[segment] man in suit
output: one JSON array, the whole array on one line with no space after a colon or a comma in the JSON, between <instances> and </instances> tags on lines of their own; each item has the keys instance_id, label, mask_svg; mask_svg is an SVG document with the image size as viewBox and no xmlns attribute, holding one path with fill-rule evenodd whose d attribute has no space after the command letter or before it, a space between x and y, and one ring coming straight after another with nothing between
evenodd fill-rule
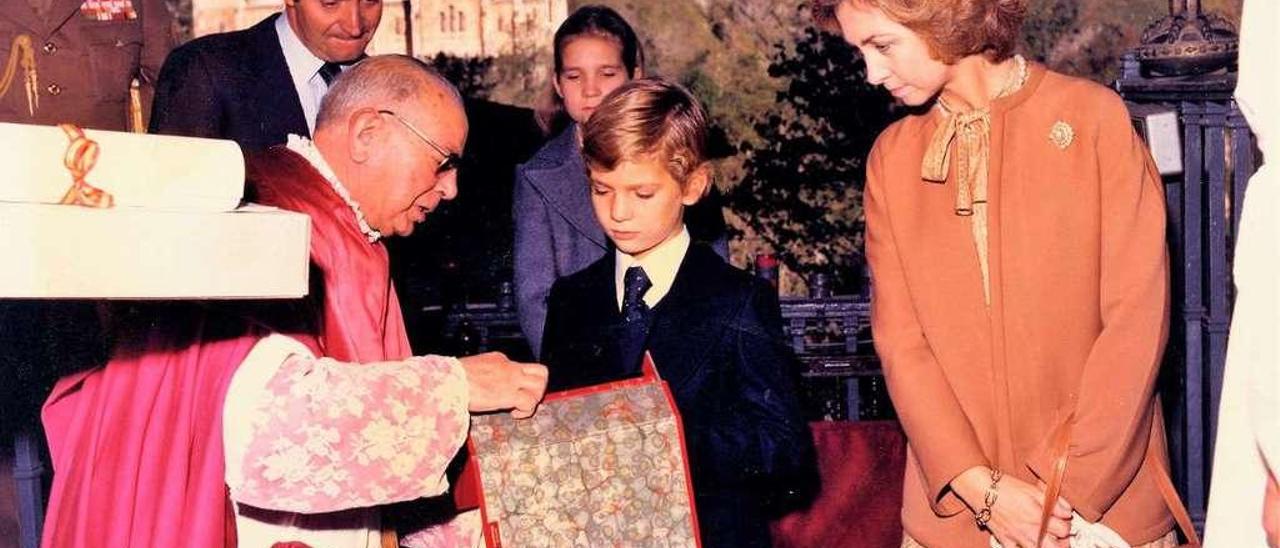
<instances>
[{"instance_id":1,"label":"man in suit","mask_svg":"<svg viewBox=\"0 0 1280 548\"><path fill-rule=\"evenodd\" d=\"M232 139L249 151L285 143L289 133L309 137L314 129L320 102L333 79L347 66L361 58L381 18L382 6L380 0L286 0L283 14L275 14L248 29L202 37L175 50L166 61L160 75L150 129L154 133Z\"/></svg>"},{"instance_id":2,"label":"man in suit","mask_svg":"<svg viewBox=\"0 0 1280 548\"><path fill-rule=\"evenodd\" d=\"M708 246L693 243L683 220L684 209L702 198L709 180L705 156L706 114L681 86L643 78L626 83L605 100L583 127L583 156L590 174L592 207L615 250L581 271L556 281L551 290L542 359L549 369L549 390L574 388L638 375L644 350L651 352L658 374L668 382L684 424L701 537L705 546L747 547L770 546L767 518L806 497L816 485L812 439L802 418L792 380L794 360L783 338L781 314L771 285L729 265Z\"/></svg>"}]
</instances>

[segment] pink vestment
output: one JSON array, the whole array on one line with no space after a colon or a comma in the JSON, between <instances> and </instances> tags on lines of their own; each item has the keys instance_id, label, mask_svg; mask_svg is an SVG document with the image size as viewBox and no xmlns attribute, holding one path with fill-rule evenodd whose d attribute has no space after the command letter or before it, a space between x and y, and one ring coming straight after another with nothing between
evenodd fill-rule
<instances>
[{"instance_id":1,"label":"pink vestment","mask_svg":"<svg viewBox=\"0 0 1280 548\"><path fill-rule=\"evenodd\" d=\"M407 359L411 354L396 294L391 284L387 251L381 243L370 243L357 224L353 211L305 158L280 146L246 158L252 200L311 216L311 294L306 300L285 302L148 305L146 318L124 318L113 356L106 366L60 379L46 403L43 415L55 474L43 537L44 546L180 546L217 547L234 543L224 475L223 403L232 376L257 341L270 332L282 333L300 341L317 355L342 362L360 363ZM430 409L414 408L413 413L429 414ZM389 404L371 400L370 406Z\"/></svg>"}]
</instances>

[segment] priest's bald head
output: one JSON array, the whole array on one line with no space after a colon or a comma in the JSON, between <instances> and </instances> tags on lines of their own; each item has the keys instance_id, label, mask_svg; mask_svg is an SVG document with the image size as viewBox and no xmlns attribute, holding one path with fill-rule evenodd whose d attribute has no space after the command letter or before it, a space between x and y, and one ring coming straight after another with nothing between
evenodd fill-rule
<instances>
[{"instance_id":1,"label":"priest's bald head","mask_svg":"<svg viewBox=\"0 0 1280 548\"><path fill-rule=\"evenodd\" d=\"M415 59L400 54L368 57L342 74L325 96L318 115L314 139L317 147L340 181L359 205L371 227L384 234L408 235L441 201L453 199L457 194L457 171L468 128L462 100L456 88L430 67Z\"/></svg>"}]
</instances>

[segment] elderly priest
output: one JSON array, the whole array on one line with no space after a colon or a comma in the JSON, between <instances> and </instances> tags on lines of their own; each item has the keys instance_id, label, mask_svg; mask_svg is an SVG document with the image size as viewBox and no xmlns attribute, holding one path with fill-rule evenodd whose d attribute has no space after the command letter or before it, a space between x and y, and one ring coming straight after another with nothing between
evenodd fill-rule
<instances>
[{"instance_id":1,"label":"elderly priest","mask_svg":"<svg viewBox=\"0 0 1280 548\"><path fill-rule=\"evenodd\" d=\"M311 295L300 302L150 306L130 317L117 318L115 351L107 366L60 379L43 411L56 475L42 544L49 546L230 546L265 546L294 542L316 547L380 545L377 505L438 495L446 490L445 468L465 440L470 412L510 409L517 418L531 415L543 394L547 373L541 365L512 363L499 353L464 358L412 357L381 237L408 234L438 203L456 196L456 162L468 131L458 92L431 69L407 56L370 57L340 77L321 105L314 142L295 136L286 144L246 157L249 191L254 201L307 214L311 219Z\"/></svg>"}]
</instances>

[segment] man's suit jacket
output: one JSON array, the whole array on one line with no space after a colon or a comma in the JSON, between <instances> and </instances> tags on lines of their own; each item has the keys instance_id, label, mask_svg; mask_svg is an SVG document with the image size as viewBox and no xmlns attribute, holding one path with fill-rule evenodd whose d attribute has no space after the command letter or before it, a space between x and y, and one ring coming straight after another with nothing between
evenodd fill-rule
<instances>
[{"instance_id":1,"label":"man's suit jacket","mask_svg":"<svg viewBox=\"0 0 1280 548\"><path fill-rule=\"evenodd\" d=\"M248 150L257 150L286 142L289 133L310 137L310 132L275 29L276 14L245 30L211 35L194 40L173 51L166 60L159 79L150 127L151 133L232 139Z\"/></svg>"},{"instance_id":2,"label":"man's suit jacket","mask_svg":"<svg viewBox=\"0 0 1280 548\"><path fill-rule=\"evenodd\" d=\"M769 546L767 517L808 498L817 483L811 438L800 412L793 381L795 360L783 337L780 310L771 285L729 265L705 245L693 244L684 258L669 293L653 307L647 343L660 376L669 383L684 422L701 532L706 546ZM550 370L549 390L586 386L636 375L634 364L622 364L617 343L624 328L615 293L615 256L612 251L585 269L556 282L551 292L543 360Z\"/></svg>"},{"instance_id":3,"label":"man's suit jacket","mask_svg":"<svg viewBox=\"0 0 1280 548\"><path fill-rule=\"evenodd\" d=\"M610 243L595 216L590 196L587 172L577 141L576 125L571 125L545 144L528 162L517 167L514 186L513 217L515 224L514 253L514 277L518 311L522 330L535 356L540 353L547 310L547 298L554 280L585 268L604 255ZM725 224L718 193L712 194L686 210L686 220L693 240L711 243L720 256L727 257L728 253Z\"/></svg>"},{"instance_id":4,"label":"man's suit jacket","mask_svg":"<svg viewBox=\"0 0 1280 548\"><path fill-rule=\"evenodd\" d=\"M9 89L0 100L0 121L48 125L68 122L90 128L120 131L127 130L130 80L139 78L145 108L161 65L173 44L171 29L172 16L163 0L132 0L135 19L98 20L90 13L81 13L82 0L50 0L48 9L37 13L28 0L7 0L0 9L0 70L9 61L14 39L20 35L29 36L33 47L38 83L37 89L39 105L33 114L29 111L24 68L18 65Z\"/></svg>"}]
</instances>

